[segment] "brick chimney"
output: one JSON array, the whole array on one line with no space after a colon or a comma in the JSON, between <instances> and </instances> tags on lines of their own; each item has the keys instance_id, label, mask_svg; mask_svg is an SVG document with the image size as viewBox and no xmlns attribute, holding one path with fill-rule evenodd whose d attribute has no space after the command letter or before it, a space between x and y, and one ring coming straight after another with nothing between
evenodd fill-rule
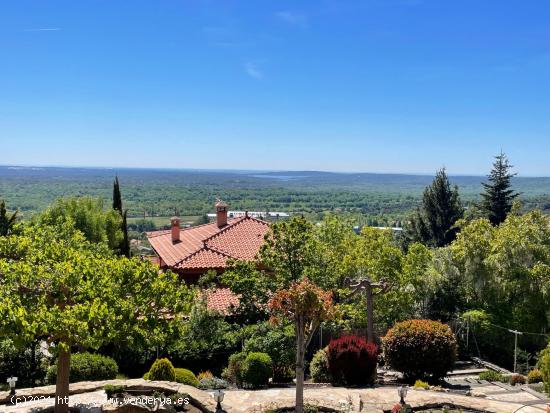
<instances>
[{"instance_id":1,"label":"brick chimney","mask_svg":"<svg viewBox=\"0 0 550 413\"><path fill-rule=\"evenodd\" d=\"M180 218L175 216L171 218L171 233L172 243L176 243L180 241Z\"/></svg>"},{"instance_id":2,"label":"brick chimney","mask_svg":"<svg viewBox=\"0 0 550 413\"><path fill-rule=\"evenodd\" d=\"M221 228L227 225L227 223L228 205L223 201L219 199L218 199L215 204L216 214L216 220L218 228Z\"/></svg>"}]
</instances>

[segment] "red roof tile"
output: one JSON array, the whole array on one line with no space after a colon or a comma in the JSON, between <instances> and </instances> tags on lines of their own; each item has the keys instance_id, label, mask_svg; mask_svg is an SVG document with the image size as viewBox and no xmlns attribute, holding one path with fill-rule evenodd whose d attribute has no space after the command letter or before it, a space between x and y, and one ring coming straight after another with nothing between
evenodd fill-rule
<instances>
[{"instance_id":1,"label":"red roof tile","mask_svg":"<svg viewBox=\"0 0 550 413\"><path fill-rule=\"evenodd\" d=\"M224 287L206 290L207 308L211 310L217 311L224 315L229 315L232 308L236 308L239 304L239 296L235 294L228 288Z\"/></svg>"},{"instance_id":2,"label":"red roof tile","mask_svg":"<svg viewBox=\"0 0 550 413\"><path fill-rule=\"evenodd\" d=\"M247 216L230 220L226 226L219 228L215 222L198 226L180 229L180 242L173 243L170 230L157 231L146 233L153 248L166 265L178 269L195 269L224 268L228 258L250 260L254 258L263 242L263 239L269 228L268 222Z\"/></svg>"}]
</instances>

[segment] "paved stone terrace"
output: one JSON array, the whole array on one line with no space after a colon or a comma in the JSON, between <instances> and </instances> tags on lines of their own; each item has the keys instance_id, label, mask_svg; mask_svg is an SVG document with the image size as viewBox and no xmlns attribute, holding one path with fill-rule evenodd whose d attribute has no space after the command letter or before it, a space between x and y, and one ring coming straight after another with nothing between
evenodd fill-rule
<instances>
[{"instance_id":1,"label":"paved stone terrace","mask_svg":"<svg viewBox=\"0 0 550 413\"><path fill-rule=\"evenodd\" d=\"M546 401L534 396L528 399L517 397L517 393L502 393L512 395L509 400L503 400L497 395L476 393L472 396L446 392L409 389L406 401L415 409L445 405L496 413L546 413ZM351 410L345 407L351 405L354 412L377 413L388 412L397 400L397 387L382 387L363 389L351 389L327 386L323 387L305 388L305 402L311 404L339 410ZM166 389L188 394L206 411L215 412L215 404L209 393L192 387L169 382L152 382L140 379L116 380L93 382L84 382L71 384L70 406L81 404L95 404L106 403L107 399L102 388L106 384L124 385L131 389L147 388ZM276 388L256 391L238 390L226 390L223 408L229 413L259 413L271 408L294 406L295 388ZM54 405L54 385L39 388L18 390L18 396L53 396L49 399L22 403L15 405L0 405L0 413L27 413ZM0 394L0 399L7 399L8 394L4 392Z\"/></svg>"}]
</instances>

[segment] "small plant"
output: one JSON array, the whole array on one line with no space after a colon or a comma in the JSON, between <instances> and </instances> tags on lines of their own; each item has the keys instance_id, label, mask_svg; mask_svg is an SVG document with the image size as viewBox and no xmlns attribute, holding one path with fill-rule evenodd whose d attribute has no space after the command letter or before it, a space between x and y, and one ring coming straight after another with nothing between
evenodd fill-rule
<instances>
[{"instance_id":1,"label":"small plant","mask_svg":"<svg viewBox=\"0 0 550 413\"><path fill-rule=\"evenodd\" d=\"M114 395L118 395L123 393L124 389L124 386L118 385L111 385L109 384L104 386L104 390L108 399L111 399Z\"/></svg>"},{"instance_id":2,"label":"small plant","mask_svg":"<svg viewBox=\"0 0 550 413\"><path fill-rule=\"evenodd\" d=\"M211 372L207 370L208 371L204 371L200 372L197 376L197 379L200 381L204 379L211 379L214 377L212 373Z\"/></svg>"},{"instance_id":3,"label":"small plant","mask_svg":"<svg viewBox=\"0 0 550 413\"><path fill-rule=\"evenodd\" d=\"M521 385L525 384L526 382L525 376L516 373L511 376L509 381L510 385L514 386L518 384Z\"/></svg>"},{"instance_id":4,"label":"small plant","mask_svg":"<svg viewBox=\"0 0 550 413\"><path fill-rule=\"evenodd\" d=\"M481 372L479 375L479 380L485 380L491 382L502 382L503 379L503 375L495 371L491 370L486 370L488 371Z\"/></svg>"},{"instance_id":5,"label":"small plant","mask_svg":"<svg viewBox=\"0 0 550 413\"><path fill-rule=\"evenodd\" d=\"M430 389L430 385L427 383L421 380L416 380L413 387L415 388L413 389L419 389L428 390Z\"/></svg>"},{"instance_id":6,"label":"small plant","mask_svg":"<svg viewBox=\"0 0 550 413\"><path fill-rule=\"evenodd\" d=\"M199 381L198 379L193 372L187 369L181 368L176 368L174 369L175 373L175 381L179 383L189 385L194 387L198 387L199 385Z\"/></svg>"},{"instance_id":7,"label":"small plant","mask_svg":"<svg viewBox=\"0 0 550 413\"><path fill-rule=\"evenodd\" d=\"M534 369L530 371L529 372L527 376L528 383L532 384L537 383L543 382L543 378L542 373L539 369Z\"/></svg>"},{"instance_id":8,"label":"small plant","mask_svg":"<svg viewBox=\"0 0 550 413\"><path fill-rule=\"evenodd\" d=\"M173 366L169 359L165 358L155 360L148 373L147 380L162 381L175 381L175 371Z\"/></svg>"},{"instance_id":9,"label":"small plant","mask_svg":"<svg viewBox=\"0 0 550 413\"><path fill-rule=\"evenodd\" d=\"M391 413L400 413L402 408L402 405L399 403L395 403L392 408Z\"/></svg>"},{"instance_id":10,"label":"small plant","mask_svg":"<svg viewBox=\"0 0 550 413\"><path fill-rule=\"evenodd\" d=\"M250 352L244 361L242 367L242 376L243 382L253 388L256 388L267 385L272 373L272 361L269 355L265 353L255 352Z\"/></svg>"},{"instance_id":11,"label":"small plant","mask_svg":"<svg viewBox=\"0 0 550 413\"><path fill-rule=\"evenodd\" d=\"M325 349L320 349L314 355L310 364L310 375L313 382L318 383L332 383L332 377L330 373L328 361L327 352Z\"/></svg>"},{"instance_id":12,"label":"small plant","mask_svg":"<svg viewBox=\"0 0 550 413\"><path fill-rule=\"evenodd\" d=\"M210 379L202 379L199 384L199 388L203 390L210 390L225 389L229 387L229 384L224 380L220 378L214 377Z\"/></svg>"}]
</instances>

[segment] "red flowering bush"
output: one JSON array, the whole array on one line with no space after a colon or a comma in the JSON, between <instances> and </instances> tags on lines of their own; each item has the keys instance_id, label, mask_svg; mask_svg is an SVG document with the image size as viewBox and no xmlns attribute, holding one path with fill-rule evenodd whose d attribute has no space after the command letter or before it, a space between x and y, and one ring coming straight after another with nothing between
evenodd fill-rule
<instances>
[{"instance_id":1,"label":"red flowering bush","mask_svg":"<svg viewBox=\"0 0 550 413\"><path fill-rule=\"evenodd\" d=\"M348 385L360 385L373 384L376 377L377 355L378 347L372 343L367 343L365 339L357 336L345 336L330 341L327 352L329 369L333 378L336 383Z\"/></svg>"},{"instance_id":2,"label":"red flowering bush","mask_svg":"<svg viewBox=\"0 0 550 413\"><path fill-rule=\"evenodd\" d=\"M448 325L432 320L410 320L396 323L382 340L385 358L388 364L394 369L403 373L407 380L425 379L429 382L436 382L444 377L453 367L456 357L457 345L455 336Z\"/></svg>"}]
</instances>

